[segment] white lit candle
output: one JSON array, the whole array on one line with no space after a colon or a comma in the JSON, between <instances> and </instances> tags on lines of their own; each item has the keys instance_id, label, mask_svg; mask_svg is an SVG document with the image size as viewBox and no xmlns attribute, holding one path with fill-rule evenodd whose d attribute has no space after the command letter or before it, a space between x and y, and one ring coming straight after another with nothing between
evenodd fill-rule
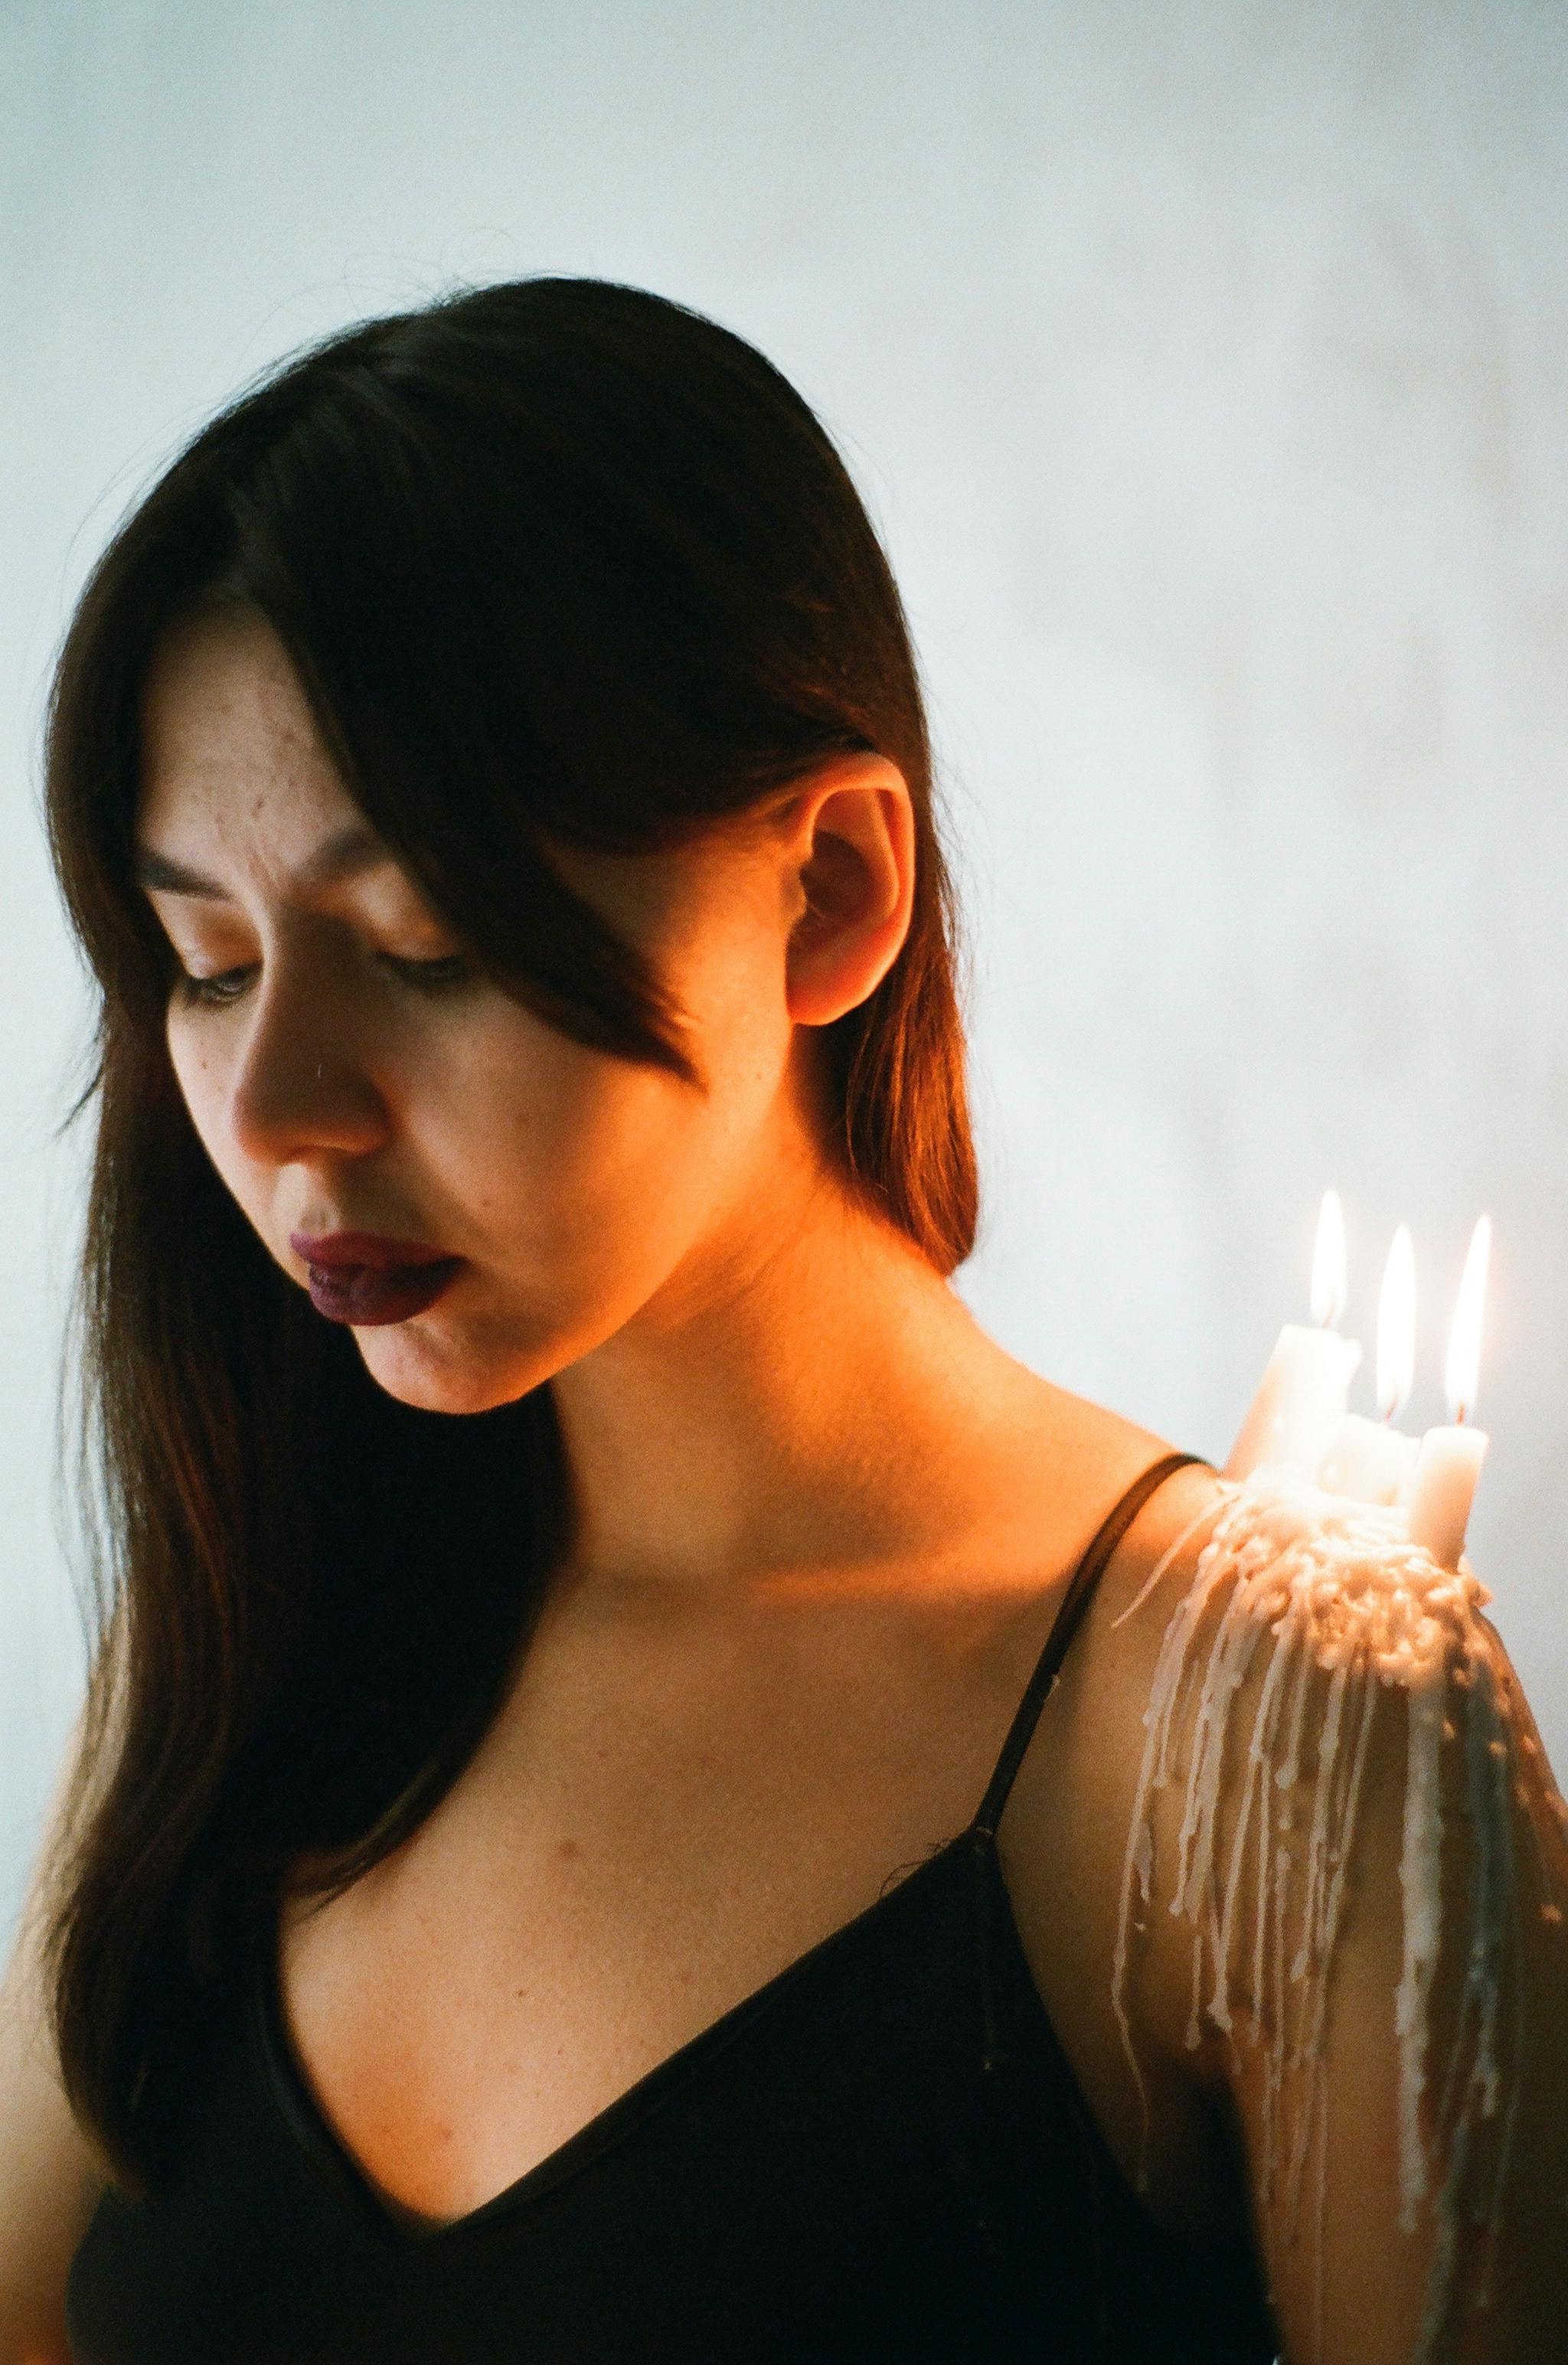
<instances>
[{"instance_id":1,"label":"white lit candle","mask_svg":"<svg viewBox=\"0 0 1568 2365\"><path fill-rule=\"evenodd\" d=\"M1376 1421L1348 1412L1338 1425L1316 1468L1317 1482L1326 1491L1361 1502L1393 1506L1404 1501L1419 1449L1416 1440L1400 1431L1395 1424L1409 1396L1413 1378L1415 1348L1415 1274L1413 1243L1408 1228L1401 1224L1394 1234L1380 1290L1376 1340Z\"/></svg>"},{"instance_id":2,"label":"white lit candle","mask_svg":"<svg viewBox=\"0 0 1568 2365\"><path fill-rule=\"evenodd\" d=\"M1491 1238L1490 1218L1484 1216L1478 1220L1470 1244L1452 1322L1445 1374L1445 1387L1452 1425L1428 1429L1421 1441L1410 1485L1408 1521L1411 1542L1426 1547L1444 1567L1457 1571L1462 1553L1469 1514L1488 1438L1469 1423L1477 1387L1480 1339Z\"/></svg>"},{"instance_id":3,"label":"white lit candle","mask_svg":"<svg viewBox=\"0 0 1568 2365\"><path fill-rule=\"evenodd\" d=\"M1347 1295L1344 1221L1338 1194L1327 1193L1319 1215L1314 1254L1311 1306L1315 1327L1284 1325L1225 1467L1225 1476L1238 1481L1259 1465L1289 1463L1309 1472L1315 1468L1345 1413L1350 1382L1361 1359L1361 1346L1338 1332Z\"/></svg>"}]
</instances>

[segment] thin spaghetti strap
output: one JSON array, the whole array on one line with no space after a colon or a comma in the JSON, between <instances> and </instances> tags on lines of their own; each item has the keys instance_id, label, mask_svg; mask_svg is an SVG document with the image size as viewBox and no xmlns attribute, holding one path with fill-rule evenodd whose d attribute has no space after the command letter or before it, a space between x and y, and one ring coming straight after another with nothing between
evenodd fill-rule
<instances>
[{"instance_id":1,"label":"thin spaghetti strap","mask_svg":"<svg viewBox=\"0 0 1568 2365\"><path fill-rule=\"evenodd\" d=\"M1164 1480L1181 1467L1203 1463L1202 1456L1172 1452L1147 1468L1115 1503L1073 1571L1038 1661L1009 1731L972 1829L986 1836L993 1835L1041 1711L1095 1587L1121 1540L1143 1507Z\"/></svg>"}]
</instances>

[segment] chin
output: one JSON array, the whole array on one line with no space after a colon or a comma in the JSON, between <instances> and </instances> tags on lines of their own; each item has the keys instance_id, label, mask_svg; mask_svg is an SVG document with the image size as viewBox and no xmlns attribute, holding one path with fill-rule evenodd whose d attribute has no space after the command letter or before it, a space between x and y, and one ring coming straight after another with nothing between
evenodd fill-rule
<instances>
[{"instance_id":1,"label":"chin","mask_svg":"<svg viewBox=\"0 0 1568 2365\"><path fill-rule=\"evenodd\" d=\"M394 1334L413 1331L411 1324L359 1329L355 1332L364 1362L372 1379L387 1394L413 1408L456 1415L480 1413L516 1401L550 1375L550 1366L532 1367L518 1362L500 1364L491 1358L464 1354L452 1343Z\"/></svg>"}]
</instances>

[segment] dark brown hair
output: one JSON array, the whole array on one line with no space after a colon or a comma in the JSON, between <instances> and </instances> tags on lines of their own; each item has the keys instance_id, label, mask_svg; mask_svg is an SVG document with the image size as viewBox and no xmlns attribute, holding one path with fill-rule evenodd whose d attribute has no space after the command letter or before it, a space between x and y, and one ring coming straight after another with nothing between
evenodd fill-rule
<instances>
[{"instance_id":1,"label":"dark brown hair","mask_svg":"<svg viewBox=\"0 0 1568 2365\"><path fill-rule=\"evenodd\" d=\"M351 1334L320 1319L269 1256L200 1149L172 1073L163 1036L173 956L131 873L141 687L155 646L176 621L214 601L259 611L286 646L348 790L484 964L527 1006L583 1043L692 1073L660 981L549 864L548 843L648 850L750 807L838 751L876 750L901 768L915 808L916 878L909 937L877 991L824 1033L834 1095L831 1153L849 1183L947 1275L970 1251L977 1215L949 886L934 824L927 734L905 621L879 542L828 436L791 386L745 341L674 302L605 281L542 277L465 291L337 335L277 366L201 430L121 523L84 590L57 661L46 741L50 846L71 918L101 992L89 1083L97 1126L75 1321L82 1499L95 1504L91 1668L78 1768L50 1871L45 1962L70 2102L129 2190L155 2182L190 2049L218 2020L297 1857L321 1865L320 1892L340 1889L409 1834L455 1779L496 1711L565 1530L566 1492L550 1388L462 1419L404 1407L370 1381Z\"/></svg>"}]
</instances>

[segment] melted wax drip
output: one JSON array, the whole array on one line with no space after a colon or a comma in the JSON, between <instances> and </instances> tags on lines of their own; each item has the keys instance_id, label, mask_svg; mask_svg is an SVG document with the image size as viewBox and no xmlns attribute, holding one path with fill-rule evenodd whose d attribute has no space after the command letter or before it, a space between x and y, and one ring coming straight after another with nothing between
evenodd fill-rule
<instances>
[{"instance_id":1,"label":"melted wax drip","mask_svg":"<svg viewBox=\"0 0 1568 2365\"><path fill-rule=\"evenodd\" d=\"M1122 1889L1113 2000L1141 2096L1126 2000L1132 1932L1146 1919L1154 1877L1154 1794L1185 1773L1170 1908L1193 1928L1190 2046L1200 2043L1204 2020L1234 2041L1242 2009L1264 2052L1262 2194L1296 2234L1308 2161L1314 2156L1318 2291L1328 2116L1323 2034L1379 1686L1402 1690L1407 1709L1406 1777L1400 1870L1404 1956L1393 2016L1398 2049L1399 2225L1409 2232L1428 2202L1436 2238L1417 2364L1430 2356L1450 2303L1462 2194L1484 2124L1495 2158L1476 2215L1495 2231L1518 2087L1518 2033L1506 2079L1500 2052L1512 1933L1520 1909L1511 1802L1518 1782L1515 1738L1530 1721L1512 1712L1512 1672L1476 1613L1492 1597L1465 1564L1454 1574L1408 1541L1400 1512L1327 1495L1296 1471L1273 1466L1227 1488L1190 1588L1170 1617L1156 1667ZM1448 1709L1456 1692L1462 1699L1459 1780L1470 1829L1465 1968L1450 2056L1434 2100L1428 2095L1429 1998L1442 1941L1442 1744L1459 1736ZM1232 1704L1244 1680L1256 1675L1250 1732L1237 1731ZM1125 1618L1147 1600L1187 1536L1167 1552ZM1288 2079L1299 2102L1287 2138L1282 2101ZM1311 1776L1309 1821L1295 1821L1304 1771ZM1222 1792L1235 1819L1222 1837Z\"/></svg>"}]
</instances>

